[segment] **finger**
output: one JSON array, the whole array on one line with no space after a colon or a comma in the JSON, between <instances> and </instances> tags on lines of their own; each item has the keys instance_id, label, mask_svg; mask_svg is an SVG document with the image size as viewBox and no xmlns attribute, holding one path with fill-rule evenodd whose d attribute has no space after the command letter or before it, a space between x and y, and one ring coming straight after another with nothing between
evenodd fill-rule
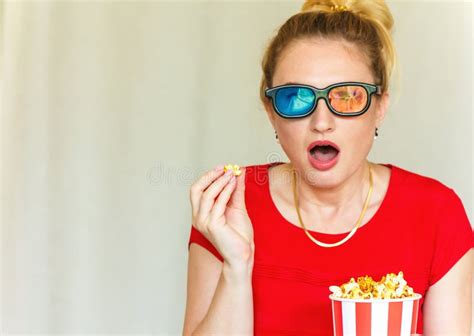
<instances>
[{"instance_id":1,"label":"finger","mask_svg":"<svg viewBox=\"0 0 474 336\"><path fill-rule=\"evenodd\" d=\"M196 217L200 206L200 200L204 191L208 188L208 186L223 174L223 165L220 165L202 175L190 188L190 201L191 201L193 217Z\"/></svg>"},{"instance_id":2,"label":"finger","mask_svg":"<svg viewBox=\"0 0 474 336\"><path fill-rule=\"evenodd\" d=\"M245 185L246 167L241 167L240 170L241 170L241 174L237 177L236 182L236 189L232 195L229 205L231 207L242 209L246 209L245 202Z\"/></svg>"},{"instance_id":3,"label":"finger","mask_svg":"<svg viewBox=\"0 0 474 336\"><path fill-rule=\"evenodd\" d=\"M200 204L197 216L199 221L204 222L207 217L208 217L211 210L214 205L216 198L231 178L233 174L233 170L229 170L210 185L202 195L200 200Z\"/></svg>"},{"instance_id":4,"label":"finger","mask_svg":"<svg viewBox=\"0 0 474 336\"><path fill-rule=\"evenodd\" d=\"M231 178L222 191L219 195L210 213L210 215L211 223L216 222L215 219L219 218L224 215L227 205L228 202L231 196L235 189L237 179L235 176Z\"/></svg>"}]
</instances>

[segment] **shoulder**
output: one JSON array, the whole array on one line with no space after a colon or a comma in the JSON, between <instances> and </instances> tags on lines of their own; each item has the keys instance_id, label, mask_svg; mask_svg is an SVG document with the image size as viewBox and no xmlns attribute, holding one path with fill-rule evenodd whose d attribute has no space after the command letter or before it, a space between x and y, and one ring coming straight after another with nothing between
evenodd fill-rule
<instances>
[{"instance_id":1,"label":"shoulder","mask_svg":"<svg viewBox=\"0 0 474 336\"><path fill-rule=\"evenodd\" d=\"M266 171L267 169L271 164L272 163L261 163L259 164L254 164L244 165L240 167L243 168L244 168L246 173L246 177L249 176L253 175L258 172Z\"/></svg>"},{"instance_id":2,"label":"shoulder","mask_svg":"<svg viewBox=\"0 0 474 336\"><path fill-rule=\"evenodd\" d=\"M445 201L448 198L457 198L457 195L453 189L449 186L436 178L427 175L423 173L413 171L391 164L392 168L397 175L396 184L397 182L396 188L399 194L404 195L404 197L422 199L430 203L436 203Z\"/></svg>"},{"instance_id":3,"label":"shoulder","mask_svg":"<svg viewBox=\"0 0 474 336\"><path fill-rule=\"evenodd\" d=\"M274 162L272 163L268 163L252 164L240 167L245 169L245 181L246 187L255 187L260 188L265 185L268 181L268 171L270 167L279 165L284 162Z\"/></svg>"},{"instance_id":4,"label":"shoulder","mask_svg":"<svg viewBox=\"0 0 474 336\"><path fill-rule=\"evenodd\" d=\"M453 188L436 178L396 166L392 165L392 171L395 175L392 195L396 195L392 201L391 214L397 218L403 218L403 232L416 238L419 253L428 253L428 260L432 260L430 285L443 276L451 266L460 258L462 254L474 245L474 233L462 201Z\"/></svg>"},{"instance_id":5,"label":"shoulder","mask_svg":"<svg viewBox=\"0 0 474 336\"><path fill-rule=\"evenodd\" d=\"M256 211L260 212L263 211L271 209L271 197L269 191L269 168L281 164L281 162L273 162L275 163L252 164L240 167L245 169L245 196L247 209L249 212ZM264 205L269 205L268 209Z\"/></svg>"}]
</instances>

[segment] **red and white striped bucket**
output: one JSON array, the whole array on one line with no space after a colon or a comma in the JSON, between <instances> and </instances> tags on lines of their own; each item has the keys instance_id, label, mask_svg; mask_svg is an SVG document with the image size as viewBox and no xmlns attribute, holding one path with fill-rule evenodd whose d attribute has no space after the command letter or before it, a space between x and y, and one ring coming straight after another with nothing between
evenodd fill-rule
<instances>
[{"instance_id":1,"label":"red and white striped bucket","mask_svg":"<svg viewBox=\"0 0 474 336\"><path fill-rule=\"evenodd\" d=\"M329 297L332 302L332 309L334 336L346 336L350 335L357 336L378 336L382 335L393 336L408 336L416 334L416 331L421 294L415 294L414 297L397 299L359 299L335 298L332 293Z\"/></svg>"}]
</instances>

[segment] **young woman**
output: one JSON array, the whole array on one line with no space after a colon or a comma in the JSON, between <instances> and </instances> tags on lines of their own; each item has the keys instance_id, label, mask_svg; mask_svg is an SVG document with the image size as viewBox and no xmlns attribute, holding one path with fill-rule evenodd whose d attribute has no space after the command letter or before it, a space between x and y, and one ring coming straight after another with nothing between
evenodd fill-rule
<instances>
[{"instance_id":1,"label":"young woman","mask_svg":"<svg viewBox=\"0 0 474 336\"><path fill-rule=\"evenodd\" d=\"M393 17L383 0L349 1L307 1L300 12L287 20L269 44L262 62L263 76L260 91L261 99L279 141L290 162L245 166L239 178L223 172L222 166L208 172L194 183L190 190L193 218L189 246L187 301L183 335L329 335L333 333L329 286L343 283L352 277L368 275L377 280L387 273L403 271L405 279L415 292L423 295L416 332L428 335L470 335L471 321L472 253L473 232L461 201L454 191L437 180L411 172L392 164L370 163L367 158L389 105L389 82L396 59L391 33Z\"/></svg>"}]
</instances>

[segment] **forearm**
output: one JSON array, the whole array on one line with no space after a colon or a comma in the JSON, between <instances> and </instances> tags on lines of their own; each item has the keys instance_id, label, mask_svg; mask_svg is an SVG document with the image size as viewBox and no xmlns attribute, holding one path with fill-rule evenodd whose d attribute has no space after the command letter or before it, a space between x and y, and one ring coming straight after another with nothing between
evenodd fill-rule
<instances>
[{"instance_id":1,"label":"forearm","mask_svg":"<svg viewBox=\"0 0 474 336\"><path fill-rule=\"evenodd\" d=\"M252 281L252 266L232 267L224 262L222 272L218 283L217 288L207 313L192 335L253 335L253 306Z\"/></svg>"}]
</instances>

